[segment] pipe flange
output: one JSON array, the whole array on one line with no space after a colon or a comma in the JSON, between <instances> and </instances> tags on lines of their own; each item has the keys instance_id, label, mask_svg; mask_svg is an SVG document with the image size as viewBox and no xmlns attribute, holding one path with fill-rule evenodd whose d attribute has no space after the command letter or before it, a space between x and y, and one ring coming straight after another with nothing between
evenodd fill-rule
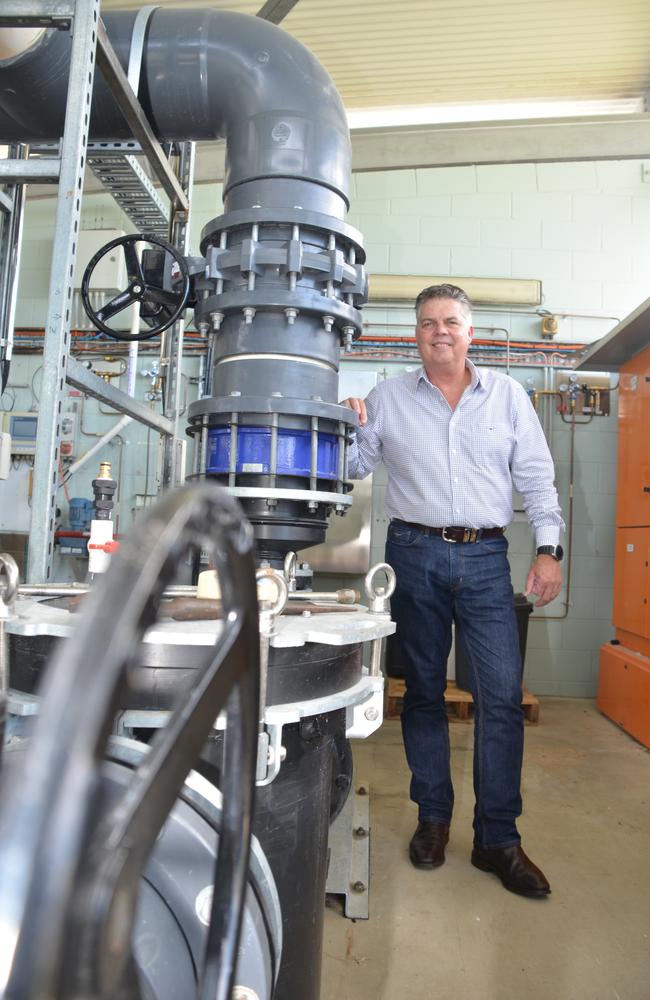
<instances>
[{"instance_id":1,"label":"pipe flange","mask_svg":"<svg viewBox=\"0 0 650 1000\"><path fill-rule=\"evenodd\" d=\"M251 414L266 418L275 413L288 417L314 417L354 427L358 427L358 415L344 404L319 401L311 399L299 399L286 396L271 396L267 397L247 395L231 396L204 397L190 404L188 411L188 420L197 421L204 417L215 418L208 422L215 425L221 423L217 418L221 416L225 418L223 422L228 424L231 413Z\"/></svg>"},{"instance_id":2,"label":"pipe flange","mask_svg":"<svg viewBox=\"0 0 650 1000\"><path fill-rule=\"evenodd\" d=\"M333 216L311 210L291 209L283 207L268 208L237 209L209 221L201 231L200 252L205 255L209 247L218 245L220 235L222 231L231 232L239 227L246 228L255 224L296 225L302 228L316 230L326 233L333 233L354 245L357 253L357 263L364 264L366 258L363 242L363 237L360 231L346 222Z\"/></svg>"},{"instance_id":3,"label":"pipe flange","mask_svg":"<svg viewBox=\"0 0 650 1000\"><path fill-rule=\"evenodd\" d=\"M277 287L266 287L253 290L239 290L210 295L195 304L195 319L197 323L214 311L222 312L226 318L231 314L241 315L244 308L254 308L257 313L272 312L283 313L286 308L296 308L303 314L321 319L324 315L332 315L340 326L349 326L356 330L362 331L362 317L358 309L340 300L323 295L321 291L310 287L298 287L293 292ZM352 291L353 296L359 305L366 301L365 289L357 292Z\"/></svg>"}]
</instances>

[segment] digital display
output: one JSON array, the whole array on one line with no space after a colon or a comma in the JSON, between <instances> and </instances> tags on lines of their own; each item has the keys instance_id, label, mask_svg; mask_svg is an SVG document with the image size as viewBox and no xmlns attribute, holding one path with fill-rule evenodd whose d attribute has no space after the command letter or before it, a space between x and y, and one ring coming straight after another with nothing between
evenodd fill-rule
<instances>
[{"instance_id":1,"label":"digital display","mask_svg":"<svg viewBox=\"0 0 650 1000\"><path fill-rule=\"evenodd\" d=\"M10 433L13 438L35 440L37 431L37 417L16 416L11 418L10 427Z\"/></svg>"}]
</instances>

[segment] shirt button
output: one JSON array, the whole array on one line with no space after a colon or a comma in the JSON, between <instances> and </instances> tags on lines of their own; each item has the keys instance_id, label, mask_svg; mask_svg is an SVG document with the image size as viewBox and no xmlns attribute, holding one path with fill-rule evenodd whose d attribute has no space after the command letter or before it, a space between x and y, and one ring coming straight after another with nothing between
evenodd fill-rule
<instances>
[{"instance_id":1,"label":"shirt button","mask_svg":"<svg viewBox=\"0 0 650 1000\"><path fill-rule=\"evenodd\" d=\"M454 482L457 483L458 483L458 478L456 477L454 477Z\"/></svg>"},{"instance_id":2,"label":"shirt button","mask_svg":"<svg viewBox=\"0 0 650 1000\"><path fill-rule=\"evenodd\" d=\"M456 449L452 449L452 454L457 454L457 450Z\"/></svg>"}]
</instances>

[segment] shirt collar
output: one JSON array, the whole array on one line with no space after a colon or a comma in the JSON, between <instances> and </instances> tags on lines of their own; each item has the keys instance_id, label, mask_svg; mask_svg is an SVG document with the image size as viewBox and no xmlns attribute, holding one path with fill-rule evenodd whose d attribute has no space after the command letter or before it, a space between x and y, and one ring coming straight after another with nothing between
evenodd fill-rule
<instances>
[{"instance_id":1,"label":"shirt collar","mask_svg":"<svg viewBox=\"0 0 650 1000\"><path fill-rule=\"evenodd\" d=\"M484 374L473 362L466 358L465 364L470 373L471 380L470 385L472 392L478 387L485 388ZM430 384L428 377L423 366L414 373L414 388L417 389L422 380Z\"/></svg>"}]
</instances>

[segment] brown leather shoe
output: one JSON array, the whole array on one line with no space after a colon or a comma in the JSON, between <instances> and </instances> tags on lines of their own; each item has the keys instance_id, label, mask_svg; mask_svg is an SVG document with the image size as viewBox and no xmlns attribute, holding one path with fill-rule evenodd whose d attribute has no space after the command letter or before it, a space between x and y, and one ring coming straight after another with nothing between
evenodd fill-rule
<instances>
[{"instance_id":1,"label":"brown leather shoe","mask_svg":"<svg viewBox=\"0 0 650 1000\"><path fill-rule=\"evenodd\" d=\"M505 888L515 893L529 897L540 898L549 895L551 891L549 883L542 872L527 856L519 844L500 849L482 849L475 846L472 852L471 863L480 870L496 874L501 880Z\"/></svg>"},{"instance_id":2,"label":"brown leather shoe","mask_svg":"<svg viewBox=\"0 0 650 1000\"><path fill-rule=\"evenodd\" d=\"M445 848L449 838L449 824L425 821L420 822L410 842L409 849L410 860L415 867L422 869L431 869L441 866L445 860Z\"/></svg>"}]
</instances>

